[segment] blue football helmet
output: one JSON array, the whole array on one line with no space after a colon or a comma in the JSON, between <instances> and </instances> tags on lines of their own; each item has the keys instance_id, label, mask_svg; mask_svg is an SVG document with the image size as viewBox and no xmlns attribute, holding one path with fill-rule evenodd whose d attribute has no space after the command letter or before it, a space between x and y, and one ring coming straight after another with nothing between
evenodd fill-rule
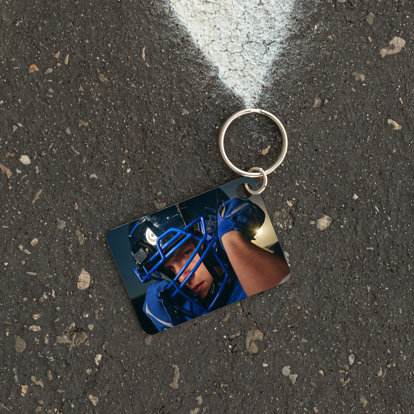
<instances>
[{"instance_id":1,"label":"blue football helmet","mask_svg":"<svg viewBox=\"0 0 414 414\"><path fill-rule=\"evenodd\" d=\"M169 281L164 297L174 308L192 318L201 315L225 304L226 299L229 295L235 277L229 264L227 257L220 245L217 233L217 208L229 198L218 188L194 199L172 206L157 213L144 217L130 227L129 238L132 256L136 264L133 271L141 283L146 283L152 281ZM213 279L209 291L203 299L188 288L187 283L203 262ZM175 274L162 266L185 244L190 241L194 244L194 250L179 271ZM182 282L179 280L198 253L199 259ZM188 306L182 306L185 301L189 301L192 305L190 311Z\"/></svg>"}]
</instances>

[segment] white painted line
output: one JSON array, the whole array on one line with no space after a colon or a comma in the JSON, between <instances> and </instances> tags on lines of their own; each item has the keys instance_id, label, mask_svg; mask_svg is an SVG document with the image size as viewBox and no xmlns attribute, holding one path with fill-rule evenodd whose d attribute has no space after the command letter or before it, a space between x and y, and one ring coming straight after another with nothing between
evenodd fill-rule
<instances>
[{"instance_id":1,"label":"white painted line","mask_svg":"<svg viewBox=\"0 0 414 414\"><path fill-rule=\"evenodd\" d=\"M252 106L256 104L266 80L266 76L277 58L282 48L282 42L287 37L294 0L169 0L178 20L187 30L198 47L217 70L219 76L224 83L243 99L246 106Z\"/></svg>"}]
</instances>

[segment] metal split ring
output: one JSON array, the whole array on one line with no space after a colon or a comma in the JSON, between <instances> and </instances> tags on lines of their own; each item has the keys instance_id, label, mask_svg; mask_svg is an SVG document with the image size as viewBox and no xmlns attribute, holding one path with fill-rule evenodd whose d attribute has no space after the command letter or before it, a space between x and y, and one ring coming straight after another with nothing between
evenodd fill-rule
<instances>
[{"instance_id":1,"label":"metal split ring","mask_svg":"<svg viewBox=\"0 0 414 414\"><path fill-rule=\"evenodd\" d=\"M255 178L263 176L264 182L262 186L257 190L252 190L248 184L245 184L247 190L253 194L259 194L264 191L267 184L267 175L275 171L283 161L286 155L288 146L288 140L286 131L283 125L278 118L271 113L265 110L259 109L248 108L239 111L230 116L225 122L222 127L219 134L219 146L221 155L228 166L234 171L243 176L248 177ZM246 171L237 167L231 162L226 153L224 146L224 140L227 130L232 122L236 119L242 116L251 113L255 113L267 116L270 119L275 122L281 134L282 140L282 149L280 154L275 163L266 170L259 167L254 167Z\"/></svg>"},{"instance_id":2,"label":"metal split ring","mask_svg":"<svg viewBox=\"0 0 414 414\"><path fill-rule=\"evenodd\" d=\"M244 184L247 191L255 195L261 194L265 189L268 183L268 180L266 172L261 168L259 167L253 167L249 169L249 172L256 171L260 172L260 173L263 177L263 183L261 187L257 190L253 190L249 185L250 184L246 183Z\"/></svg>"}]
</instances>

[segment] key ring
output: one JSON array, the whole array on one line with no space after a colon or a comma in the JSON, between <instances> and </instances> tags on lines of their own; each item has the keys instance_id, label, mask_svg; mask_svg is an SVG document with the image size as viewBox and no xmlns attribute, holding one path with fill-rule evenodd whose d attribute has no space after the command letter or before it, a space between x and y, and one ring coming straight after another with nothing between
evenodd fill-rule
<instances>
[{"instance_id":1,"label":"key ring","mask_svg":"<svg viewBox=\"0 0 414 414\"><path fill-rule=\"evenodd\" d=\"M283 125L278 118L266 110L260 109L247 108L239 111L230 116L225 122L222 127L219 134L219 146L221 155L228 166L234 171L243 176L248 177L255 178L263 176L264 180L263 185L257 190L252 190L246 183L245 186L248 191L253 194L259 194L263 192L267 185L267 175L275 171L283 161L286 155L288 146L288 140L286 131ZM242 116L251 113L257 113L266 116L276 123L282 136L282 149L278 158L274 164L266 170L259 167L252 167L249 171L245 171L237 167L231 162L226 153L224 146L224 137L231 123L236 119ZM252 172L257 171L259 172Z\"/></svg>"}]
</instances>

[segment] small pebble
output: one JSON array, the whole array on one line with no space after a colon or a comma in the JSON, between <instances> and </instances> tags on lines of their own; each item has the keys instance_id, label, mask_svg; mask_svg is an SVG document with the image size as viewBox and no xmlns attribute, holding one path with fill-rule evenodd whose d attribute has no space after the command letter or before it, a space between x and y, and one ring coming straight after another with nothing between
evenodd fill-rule
<instances>
[{"instance_id":1,"label":"small pebble","mask_svg":"<svg viewBox=\"0 0 414 414\"><path fill-rule=\"evenodd\" d=\"M228 336L228 339L231 340L232 340L240 336L241 336L241 331L239 331L233 334Z\"/></svg>"},{"instance_id":2,"label":"small pebble","mask_svg":"<svg viewBox=\"0 0 414 414\"><path fill-rule=\"evenodd\" d=\"M366 20L368 24L373 25L375 16L374 13L370 12L366 17Z\"/></svg>"},{"instance_id":3,"label":"small pebble","mask_svg":"<svg viewBox=\"0 0 414 414\"><path fill-rule=\"evenodd\" d=\"M41 330L40 326L36 325L31 325L30 327L29 325L29 330L35 332L39 332Z\"/></svg>"},{"instance_id":4,"label":"small pebble","mask_svg":"<svg viewBox=\"0 0 414 414\"><path fill-rule=\"evenodd\" d=\"M31 376L31 379L34 384L40 386L42 389L44 386L44 385L42 381L41 380L37 380L35 376Z\"/></svg>"},{"instance_id":5,"label":"small pebble","mask_svg":"<svg viewBox=\"0 0 414 414\"><path fill-rule=\"evenodd\" d=\"M66 222L64 220L58 219L57 224L58 231L59 230L63 230L66 226Z\"/></svg>"},{"instance_id":6,"label":"small pebble","mask_svg":"<svg viewBox=\"0 0 414 414\"><path fill-rule=\"evenodd\" d=\"M1 171L6 174L7 178L10 179L12 175L12 174L11 170L4 166L5 165L0 164L0 171Z\"/></svg>"},{"instance_id":7,"label":"small pebble","mask_svg":"<svg viewBox=\"0 0 414 414\"><path fill-rule=\"evenodd\" d=\"M362 395L360 397L360 402L362 405L364 409L367 406L368 402L366 398Z\"/></svg>"},{"instance_id":8,"label":"small pebble","mask_svg":"<svg viewBox=\"0 0 414 414\"><path fill-rule=\"evenodd\" d=\"M223 322L227 322L229 320L230 316L231 316L229 312L226 312L226 313L222 320Z\"/></svg>"},{"instance_id":9,"label":"small pebble","mask_svg":"<svg viewBox=\"0 0 414 414\"><path fill-rule=\"evenodd\" d=\"M89 395L88 398L95 407L97 405L99 400L97 399L99 398L91 395Z\"/></svg>"},{"instance_id":10,"label":"small pebble","mask_svg":"<svg viewBox=\"0 0 414 414\"><path fill-rule=\"evenodd\" d=\"M22 164L27 165L31 164L31 160L30 160L29 156L25 155L21 155L21 158L20 156L19 160Z\"/></svg>"},{"instance_id":11,"label":"small pebble","mask_svg":"<svg viewBox=\"0 0 414 414\"><path fill-rule=\"evenodd\" d=\"M102 359L102 354L96 354L95 358L94 360L96 365L99 366L100 363Z\"/></svg>"},{"instance_id":12,"label":"small pebble","mask_svg":"<svg viewBox=\"0 0 414 414\"><path fill-rule=\"evenodd\" d=\"M179 368L177 365L173 364L172 367L174 370L173 379L169 386L174 389L178 389L179 388L179 384L178 382L180 375Z\"/></svg>"},{"instance_id":13,"label":"small pebble","mask_svg":"<svg viewBox=\"0 0 414 414\"><path fill-rule=\"evenodd\" d=\"M381 366L377 374L378 376L379 377L384 378L387 372L387 368L385 366L384 368L382 367Z\"/></svg>"},{"instance_id":14,"label":"small pebble","mask_svg":"<svg viewBox=\"0 0 414 414\"><path fill-rule=\"evenodd\" d=\"M313 108L318 108L322 106L323 102L321 98L317 97L316 97L314 101Z\"/></svg>"},{"instance_id":15,"label":"small pebble","mask_svg":"<svg viewBox=\"0 0 414 414\"><path fill-rule=\"evenodd\" d=\"M265 149L263 149L261 153L263 156L268 154L269 151L271 147L269 144Z\"/></svg>"},{"instance_id":16,"label":"small pebble","mask_svg":"<svg viewBox=\"0 0 414 414\"><path fill-rule=\"evenodd\" d=\"M39 239L36 238L32 239L30 243L32 247L36 246L38 244L38 240Z\"/></svg>"},{"instance_id":17,"label":"small pebble","mask_svg":"<svg viewBox=\"0 0 414 414\"><path fill-rule=\"evenodd\" d=\"M39 198L43 190L41 189L40 189L36 191L34 198L32 201L32 204L36 202Z\"/></svg>"},{"instance_id":18,"label":"small pebble","mask_svg":"<svg viewBox=\"0 0 414 414\"><path fill-rule=\"evenodd\" d=\"M38 71L39 70L37 66L38 65L33 64L31 65L30 65L29 69L29 73L33 73Z\"/></svg>"},{"instance_id":19,"label":"small pebble","mask_svg":"<svg viewBox=\"0 0 414 414\"><path fill-rule=\"evenodd\" d=\"M22 353L25 351L26 347L26 342L18 335L17 334L15 341L15 348L16 352L21 353Z\"/></svg>"},{"instance_id":20,"label":"small pebble","mask_svg":"<svg viewBox=\"0 0 414 414\"><path fill-rule=\"evenodd\" d=\"M324 215L324 216L317 220L316 224L318 230L323 231L327 229L331 224L333 220L332 219L330 216L326 215Z\"/></svg>"},{"instance_id":21,"label":"small pebble","mask_svg":"<svg viewBox=\"0 0 414 414\"><path fill-rule=\"evenodd\" d=\"M87 272L83 267L78 277L77 287L78 289L83 290L87 289L90 285L90 280L91 280L89 272Z\"/></svg>"},{"instance_id":22,"label":"small pebble","mask_svg":"<svg viewBox=\"0 0 414 414\"><path fill-rule=\"evenodd\" d=\"M82 233L80 229L77 229L75 233L77 237L78 241L81 246L83 245L85 241L85 237L83 233Z\"/></svg>"},{"instance_id":23,"label":"small pebble","mask_svg":"<svg viewBox=\"0 0 414 414\"><path fill-rule=\"evenodd\" d=\"M282 368L282 375L287 376L285 377L289 376L291 371L290 370L290 366L286 366Z\"/></svg>"},{"instance_id":24,"label":"small pebble","mask_svg":"<svg viewBox=\"0 0 414 414\"><path fill-rule=\"evenodd\" d=\"M298 376L297 374L291 374L290 373L289 378L293 386L295 384Z\"/></svg>"},{"instance_id":25,"label":"small pebble","mask_svg":"<svg viewBox=\"0 0 414 414\"><path fill-rule=\"evenodd\" d=\"M100 81L104 83L108 82L108 79L101 73L99 73L98 77Z\"/></svg>"},{"instance_id":26,"label":"small pebble","mask_svg":"<svg viewBox=\"0 0 414 414\"><path fill-rule=\"evenodd\" d=\"M355 79L355 80L360 81L365 81L366 79L365 75L357 72L354 72L353 75Z\"/></svg>"},{"instance_id":27,"label":"small pebble","mask_svg":"<svg viewBox=\"0 0 414 414\"><path fill-rule=\"evenodd\" d=\"M166 203L165 202L157 201L159 200L154 200L155 207L159 210L160 210L166 207Z\"/></svg>"},{"instance_id":28,"label":"small pebble","mask_svg":"<svg viewBox=\"0 0 414 414\"><path fill-rule=\"evenodd\" d=\"M348 360L349 364L352 366L354 364L355 360L355 353L354 355L353 353L349 355Z\"/></svg>"},{"instance_id":29,"label":"small pebble","mask_svg":"<svg viewBox=\"0 0 414 414\"><path fill-rule=\"evenodd\" d=\"M78 127L87 127L89 124L89 122L87 122L81 119L78 124Z\"/></svg>"},{"instance_id":30,"label":"small pebble","mask_svg":"<svg viewBox=\"0 0 414 414\"><path fill-rule=\"evenodd\" d=\"M28 385L21 385L21 396L24 397L25 397L26 394L28 389Z\"/></svg>"},{"instance_id":31,"label":"small pebble","mask_svg":"<svg viewBox=\"0 0 414 414\"><path fill-rule=\"evenodd\" d=\"M391 119L387 119L387 123L390 125L392 125L394 130L401 130L402 128L402 126L395 121Z\"/></svg>"},{"instance_id":32,"label":"small pebble","mask_svg":"<svg viewBox=\"0 0 414 414\"><path fill-rule=\"evenodd\" d=\"M245 346L248 352L252 354L256 354L260 351L255 341L263 341L264 337L262 332L260 330L256 329L248 330L245 341Z\"/></svg>"},{"instance_id":33,"label":"small pebble","mask_svg":"<svg viewBox=\"0 0 414 414\"><path fill-rule=\"evenodd\" d=\"M20 250L26 254L29 255L32 253L29 250L25 249L23 245L21 244L18 245L19 250Z\"/></svg>"},{"instance_id":34,"label":"small pebble","mask_svg":"<svg viewBox=\"0 0 414 414\"><path fill-rule=\"evenodd\" d=\"M395 36L389 43L390 47L381 49L380 52L381 57L383 58L388 55L393 55L399 53L405 45L406 41L402 38Z\"/></svg>"}]
</instances>

